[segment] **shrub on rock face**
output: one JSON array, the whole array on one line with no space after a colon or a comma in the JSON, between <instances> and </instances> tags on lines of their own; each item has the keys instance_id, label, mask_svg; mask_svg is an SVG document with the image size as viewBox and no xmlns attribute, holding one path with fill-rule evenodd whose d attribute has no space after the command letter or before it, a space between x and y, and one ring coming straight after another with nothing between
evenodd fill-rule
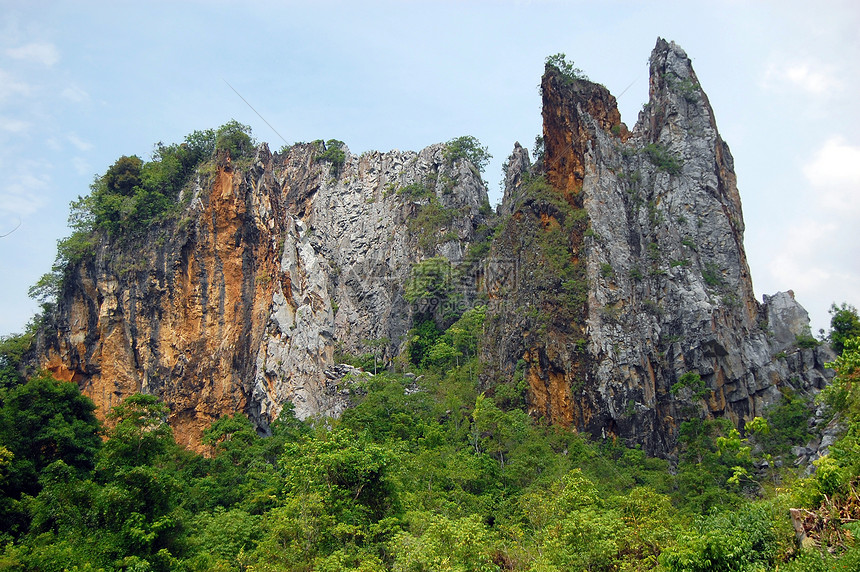
<instances>
[{"instance_id":1,"label":"shrub on rock face","mask_svg":"<svg viewBox=\"0 0 860 572\"><path fill-rule=\"evenodd\" d=\"M336 176L344 164L346 159L346 154L344 150L345 144L342 140L330 139L323 144L320 139L319 143L324 148L323 152L316 156L317 161L332 163L330 170L332 176Z\"/></svg>"},{"instance_id":2,"label":"shrub on rock face","mask_svg":"<svg viewBox=\"0 0 860 572\"><path fill-rule=\"evenodd\" d=\"M480 171L484 170L492 156L488 151L487 147L481 145L478 139L472 136L461 136L447 142L444 154L446 160L451 163L457 160L464 159L470 161Z\"/></svg>"},{"instance_id":3,"label":"shrub on rock face","mask_svg":"<svg viewBox=\"0 0 860 572\"><path fill-rule=\"evenodd\" d=\"M559 71L563 80L569 85L576 81L588 81L588 78L582 70L574 65L572 61L568 62L564 53L558 53L545 58L545 67L553 67Z\"/></svg>"}]
</instances>

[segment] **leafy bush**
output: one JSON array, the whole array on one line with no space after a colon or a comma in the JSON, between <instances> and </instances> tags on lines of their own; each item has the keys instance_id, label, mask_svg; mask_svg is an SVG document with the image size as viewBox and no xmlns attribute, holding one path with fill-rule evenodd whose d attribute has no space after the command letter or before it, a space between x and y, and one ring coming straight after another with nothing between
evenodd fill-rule
<instances>
[{"instance_id":1,"label":"leafy bush","mask_svg":"<svg viewBox=\"0 0 860 572\"><path fill-rule=\"evenodd\" d=\"M786 454L792 446L801 445L807 442L811 436L808 429L808 422L813 413L808 403L789 388L781 388L782 396L779 402L771 407L765 412L765 416L772 429L767 438L760 440L760 444L769 454Z\"/></svg>"},{"instance_id":2,"label":"leafy bush","mask_svg":"<svg viewBox=\"0 0 860 572\"><path fill-rule=\"evenodd\" d=\"M22 364L24 356L31 348L35 336L33 331L29 331L22 334L15 334L4 336L0 336L0 391L16 386L25 382L24 377L19 373L19 368Z\"/></svg>"},{"instance_id":3,"label":"leafy bush","mask_svg":"<svg viewBox=\"0 0 860 572\"><path fill-rule=\"evenodd\" d=\"M86 235L95 230L103 230L112 235L126 235L145 228L172 211L177 204L180 192L200 163L210 157L214 150L225 150L236 160L254 150L249 129L233 120L214 131L196 131L188 135L182 144L157 144L151 161L144 162L136 156L121 156L102 176L96 178L87 197L81 198L71 204L70 224L78 236L73 235L66 246L69 252L64 258L73 261L88 253L92 246Z\"/></svg>"},{"instance_id":4,"label":"leafy bush","mask_svg":"<svg viewBox=\"0 0 860 572\"><path fill-rule=\"evenodd\" d=\"M316 156L316 161L323 162L329 162L331 166L330 169L331 176L337 176L345 162L346 158L346 154L344 150L345 144L342 140L331 139L322 144L321 141L317 143L322 145L323 151Z\"/></svg>"},{"instance_id":5,"label":"leafy bush","mask_svg":"<svg viewBox=\"0 0 860 572\"><path fill-rule=\"evenodd\" d=\"M795 343L799 348L806 349L812 349L820 345L820 342L813 337L811 333L807 332L805 333L796 335L795 339Z\"/></svg>"},{"instance_id":6,"label":"leafy bush","mask_svg":"<svg viewBox=\"0 0 860 572\"><path fill-rule=\"evenodd\" d=\"M683 161L678 158L662 145L657 143L651 143L644 148L643 151L650 162L658 168L658 170L664 171L672 175L679 175L682 170Z\"/></svg>"},{"instance_id":7,"label":"leafy bush","mask_svg":"<svg viewBox=\"0 0 860 572\"><path fill-rule=\"evenodd\" d=\"M713 512L695 522L694 529L682 535L677 546L671 547L661 554L659 559L661 568L669 572L712 572L721 571L758 572L774 562L777 556L778 542L774 529L771 515L762 507L749 507L739 511Z\"/></svg>"},{"instance_id":8,"label":"leafy bush","mask_svg":"<svg viewBox=\"0 0 860 572\"><path fill-rule=\"evenodd\" d=\"M687 372L680 376L679 381L672 385L670 389L671 395L676 396L684 389L689 389L691 397L695 400L704 399L710 392L705 383L701 378L699 374L695 372Z\"/></svg>"},{"instance_id":9,"label":"leafy bush","mask_svg":"<svg viewBox=\"0 0 860 572\"><path fill-rule=\"evenodd\" d=\"M214 144L215 151L222 151L227 152L232 160L235 161L253 154L255 147L255 143L251 135L251 126L244 125L235 120L230 120L215 131Z\"/></svg>"},{"instance_id":10,"label":"leafy bush","mask_svg":"<svg viewBox=\"0 0 860 572\"><path fill-rule=\"evenodd\" d=\"M44 304L57 296L69 270L82 261L93 256L100 232L116 239L126 239L138 236L152 225L173 215L178 211L180 194L193 174L202 162L210 159L216 150L224 150L235 160L253 153L253 141L250 136L250 128L232 120L216 130L195 131L188 135L182 143L166 145L160 142L156 144L150 161L144 161L136 156L122 156L91 184L89 194L74 201L70 204L69 225L73 231L70 236L58 241L57 255L51 272L43 276L30 290L30 295Z\"/></svg>"},{"instance_id":11,"label":"leafy bush","mask_svg":"<svg viewBox=\"0 0 860 572\"><path fill-rule=\"evenodd\" d=\"M602 263L601 265L600 272L601 276L608 279L613 278L615 274L614 270L611 264L607 263Z\"/></svg>"},{"instance_id":12,"label":"leafy bush","mask_svg":"<svg viewBox=\"0 0 860 572\"><path fill-rule=\"evenodd\" d=\"M846 340L855 337L860 336L860 318L855 307L844 302L838 307L834 302L829 310L831 318L829 337L832 349L840 356L844 348Z\"/></svg>"},{"instance_id":13,"label":"leafy bush","mask_svg":"<svg viewBox=\"0 0 860 572\"><path fill-rule=\"evenodd\" d=\"M466 160L470 162L482 173L492 157L487 147L481 145L479 140L472 136L461 136L447 142L444 151L444 157L449 164L457 160Z\"/></svg>"},{"instance_id":14,"label":"leafy bush","mask_svg":"<svg viewBox=\"0 0 860 572\"><path fill-rule=\"evenodd\" d=\"M724 282L723 281L722 274L719 268L716 264L707 262L702 270L702 274L705 284L710 287L714 288L722 286Z\"/></svg>"},{"instance_id":15,"label":"leafy bush","mask_svg":"<svg viewBox=\"0 0 860 572\"><path fill-rule=\"evenodd\" d=\"M96 455L101 445L100 425L94 414L95 406L90 399L82 395L75 384L58 381L47 374L40 374L23 383L0 391L0 444L11 453L11 459L0 475L0 534L22 532L18 527L25 527L27 519L21 517L15 507L22 495L37 495L50 468L61 462L67 474L79 477L87 474L94 467Z\"/></svg>"},{"instance_id":16,"label":"leafy bush","mask_svg":"<svg viewBox=\"0 0 860 572\"><path fill-rule=\"evenodd\" d=\"M423 300L434 300L438 303L449 295L452 287L452 268L449 260L445 257L437 256L422 261L413 266L410 279L405 286L404 297L409 303L416 303Z\"/></svg>"},{"instance_id":17,"label":"leafy bush","mask_svg":"<svg viewBox=\"0 0 860 572\"><path fill-rule=\"evenodd\" d=\"M420 183L413 183L399 188L396 190L396 194L404 197L410 200L414 200L431 199L435 197L435 193L424 184Z\"/></svg>"},{"instance_id":18,"label":"leafy bush","mask_svg":"<svg viewBox=\"0 0 860 572\"><path fill-rule=\"evenodd\" d=\"M568 62L564 53L559 53L548 56L545 60L545 67L552 67L559 71L561 77L566 85L571 85L577 81L588 81L588 78L580 68L576 67L572 61Z\"/></svg>"},{"instance_id":19,"label":"leafy bush","mask_svg":"<svg viewBox=\"0 0 860 572\"><path fill-rule=\"evenodd\" d=\"M457 214L457 209L445 207L435 195L428 195L429 199L427 203L419 206L415 215L407 221L407 227L411 234L417 236L419 246L426 251L432 249L438 244L457 239L456 234L439 232L444 228L449 226L454 220Z\"/></svg>"}]
</instances>

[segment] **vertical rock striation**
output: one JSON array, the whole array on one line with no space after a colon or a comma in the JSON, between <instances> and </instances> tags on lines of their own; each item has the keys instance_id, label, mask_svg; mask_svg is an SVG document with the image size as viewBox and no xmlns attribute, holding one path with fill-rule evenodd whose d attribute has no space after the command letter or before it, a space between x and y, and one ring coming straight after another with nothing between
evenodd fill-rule
<instances>
[{"instance_id":1,"label":"vertical rock striation","mask_svg":"<svg viewBox=\"0 0 860 572\"><path fill-rule=\"evenodd\" d=\"M650 97L631 134L621 122L613 97L603 87L581 79L567 78L550 65L542 81L545 156L533 175L542 174L559 198L587 214L588 229L566 233L572 263L583 264L587 294L582 302L583 316L561 323L556 319L547 325L516 318L519 309L540 303L540 285L530 278L541 260L529 255L521 237L523 227L547 220L547 202L508 186L502 211L513 213L494 253L515 258L518 266L518 290L495 307L495 324L484 354L494 376L515 376L517 362L524 359L530 412L603 436L613 435L644 446L651 453L666 455L673 451L679 422L690 415L726 416L739 425L778 400L783 384L802 390L821 387L826 380L827 348L799 349L794 338L808 330L808 318L792 297L783 293L756 303L743 245L743 219L731 153L719 135L712 110L685 53L677 45L659 39L650 59ZM702 400L676 383L689 371L704 380L708 395Z\"/></svg>"},{"instance_id":2,"label":"vertical rock striation","mask_svg":"<svg viewBox=\"0 0 860 572\"><path fill-rule=\"evenodd\" d=\"M319 161L319 144L305 144L273 156L263 144L250 166L210 165L199 172L196 185L181 200L189 203L177 218L148 229L145 236L130 240L102 237L95 256L71 268L58 304L38 342L39 363L59 378L77 382L103 413L133 392L157 394L170 407L170 421L180 442L196 449L204 428L221 415L245 411L263 431L289 400L300 417L337 414L348 404L333 361L336 347L357 354L369 351L368 341L387 338L389 357L398 350L411 324L408 304L403 301L403 287L413 264L429 256L443 255L455 262L461 258L485 212L486 190L478 172L467 161L446 159L444 145L431 146L420 152L369 153L357 158L346 150L343 166ZM413 232L408 222L428 207L444 214L435 227ZM397 192L410 185L423 192L411 197Z\"/></svg>"},{"instance_id":3,"label":"vertical rock striation","mask_svg":"<svg viewBox=\"0 0 860 572\"><path fill-rule=\"evenodd\" d=\"M731 153L719 135L713 111L684 51L660 39L650 57L650 96L632 132L622 123L614 98L604 87L548 67L542 80L544 152L534 165L518 143L507 163L504 194L487 260L476 262L486 251L487 193L477 168L466 160L452 158L446 145L433 145L419 152L349 153L332 163L322 143L299 144L273 155L264 144L253 159L231 165L225 156L199 169L195 185L184 189L179 215L126 238L102 236L95 255L69 268L58 304L38 339L37 360L59 378L76 382L103 412L134 392L154 393L166 403L179 441L196 449L204 428L221 415L245 411L263 432L289 401L299 416L338 415L350 402L336 354L375 354L387 363L403 353L415 312L403 295L414 264L438 255L459 266L459 299L467 305L480 296L489 301L481 352L484 386L505 407L525 407L531 414L605 438L616 437L666 457L674 453L680 423L691 416L727 417L740 426L777 400L784 385L802 391L820 389L830 373L822 365L832 357L827 347L798 348L797 337L808 333L808 316L788 291L756 301L743 245L744 222ZM701 380L705 387L686 387L684 381Z\"/></svg>"}]
</instances>

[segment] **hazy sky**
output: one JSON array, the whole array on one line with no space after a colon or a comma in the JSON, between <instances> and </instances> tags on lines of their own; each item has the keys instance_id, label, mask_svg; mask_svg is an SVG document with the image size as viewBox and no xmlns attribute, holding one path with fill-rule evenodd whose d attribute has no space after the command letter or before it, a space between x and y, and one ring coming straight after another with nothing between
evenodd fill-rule
<instances>
[{"instance_id":1,"label":"hazy sky","mask_svg":"<svg viewBox=\"0 0 860 572\"><path fill-rule=\"evenodd\" d=\"M746 247L757 296L791 288L813 317L813 331L828 325L830 302L860 303L860 14L856 1L561 2L542 1L380 2L57 2L0 0L0 236L0 270L0 335L21 331L37 308L26 289L51 268L57 239L67 235L68 204L122 154L149 158L154 142L179 142L192 130L216 127L233 118L252 126L255 137L275 150L285 143L224 82L229 82L289 142L335 138L344 140L352 151L415 149L466 134L477 136L495 157L485 173L493 202L500 200L500 166L517 140L529 148L541 130L539 81L547 55L563 52L590 76L617 96L623 119L631 128L647 95L647 59L659 35L685 48L715 111L719 130L733 152L746 223Z\"/></svg>"}]
</instances>

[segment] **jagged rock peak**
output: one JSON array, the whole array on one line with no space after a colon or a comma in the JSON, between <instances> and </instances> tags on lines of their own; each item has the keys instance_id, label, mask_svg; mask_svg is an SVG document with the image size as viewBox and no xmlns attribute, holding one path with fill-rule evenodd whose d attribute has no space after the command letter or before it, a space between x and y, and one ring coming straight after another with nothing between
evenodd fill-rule
<instances>
[{"instance_id":1,"label":"jagged rock peak","mask_svg":"<svg viewBox=\"0 0 860 572\"><path fill-rule=\"evenodd\" d=\"M512 214L516 204L520 199L524 184L529 175L532 166L528 150L521 146L519 142L515 142L514 148L504 165L504 189L502 202L499 209L499 214L504 215Z\"/></svg>"},{"instance_id":2,"label":"jagged rock peak","mask_svg":"<svg viewBox=\"0 0 860 572\"><path fill-rule=\"evenodd\" d=\"M595 129L609 132L613 130L626 137L626 128L622 123L616 100L604 86L587 80L565 75L554 66L548 64L541 82L543 109L544 170L550 183L558 190L570 196L578 194L582 187L585 176L585 155L588 151L588 143L592 138Z\"/></svg>"},{"instance_id":3,"label":"jagged rock peak","mask_svg":"<svg viewBox=\"0 0 860 572\"><path fill-rule=\"evenodd\" d=\"M518 260L518 286L503 303L491 308L494 320L485 354L490 376L516 376L518 366L529 383L528 408L531 414L574 426L597 437L616 436L660 455L672 455L681 422L692 416L728 417L739 426L780 399L780 388L786 384L804 392L822 387L830 373L824 368L826 349L801 349L793 343L797 332L808 326L808 317L790 296L777 294L762 308L755 300L743 243L743 217L731 153L719 135L711 106L683 49L660 38L650 58L650 97L632 133L626 133L612 96L602 85L563 74L549 65L542 81L545 154L543 168L550 189L587 218L587 229L565 224L543 188L518 192L526 197L508 207L515 212L500 235L497 254ZM567 257L565 288L585 287L580 309L559 320L560 308L547 307L550 255L516 252L516 244L538 244L560 229L565 229ZM672 388L691 375L705 383L705 398Z\"/></svg>"}]
</instances>

